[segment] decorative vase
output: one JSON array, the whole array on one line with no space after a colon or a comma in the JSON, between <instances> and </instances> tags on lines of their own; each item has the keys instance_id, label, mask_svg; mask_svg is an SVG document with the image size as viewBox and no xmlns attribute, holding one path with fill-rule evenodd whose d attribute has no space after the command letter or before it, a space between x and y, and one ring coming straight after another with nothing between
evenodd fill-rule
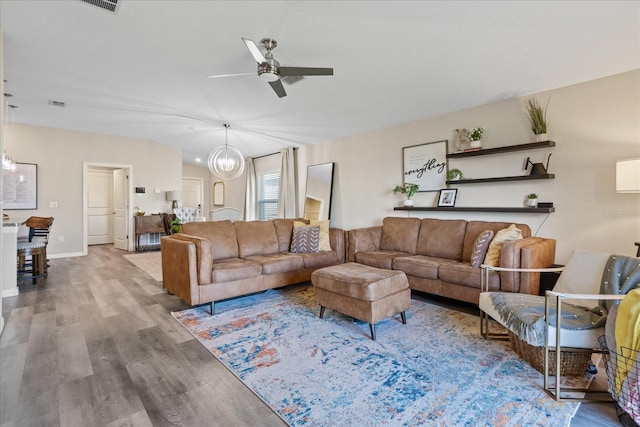
<instances>
[{"instance_id":1,"label":"decorative vase","mask_svg":"<svg viewBox=\"0 0 640 427\"><path fill-rule=\"evenodd\" d=\"M547 133L542 133L540 134L536 134L535 137L536 142L541 142L550 140L548 138L548 137Z\"/></svg>"},{"instance_id":2,"label":"decorative vase","mask_svg":"<svg viewBox=\"0 0 640 427\"><path fill-rule=\"evenodd\" d=\"M470 143L470 148L480 148L482 147L481 140L471 140Z\"/></svg>"},{"instance_id":3,"label":"decorative vase","mask_svg":"<svg viewBox=\"0 0 640 427\"><path fill-rule=\"evenodd\" d=\"M526 202L526 203L528 207L533 207L533 208L537 207L538 200L536 199L528 198Z\"/></svg>"},{"instance_id":4,"label":"decorative vase","mask_svg":"<svg viewBox=\"0 0 640 427\"><path fill-rule=\"evenodd\" d=\"M406 199L404 202L404 206L407 207L413 207L414 205L414 201L410 199Z\"/></svg>"}]
</instances>

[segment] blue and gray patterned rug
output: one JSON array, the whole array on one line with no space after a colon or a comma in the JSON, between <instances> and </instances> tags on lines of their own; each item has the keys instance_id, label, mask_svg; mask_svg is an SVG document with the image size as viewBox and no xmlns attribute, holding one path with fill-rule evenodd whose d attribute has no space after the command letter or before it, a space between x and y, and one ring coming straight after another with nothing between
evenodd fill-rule
<instances>
[{"instance_id":1,"label":"blue and gray patterned rug","mask_svg":"<svg viewBox=\"0 0 640 427\"><path fill-rule=\"evenodd\" d=\"M479 317L414 300L407 314L408 325L401 324L399 316L377 323L377 341L370 340L368 324L327 309L324 319L319 319L312 286L305 285L284 288L216 304L216 316L210 316L206 305L172 314L217 358L292 426L405 426L427 425L450 426L567 426L579 403L559 403L549 397L542 388L542 375L515 354L506 342L488 341L479 336Z\"/></svg>"}]
</instances>

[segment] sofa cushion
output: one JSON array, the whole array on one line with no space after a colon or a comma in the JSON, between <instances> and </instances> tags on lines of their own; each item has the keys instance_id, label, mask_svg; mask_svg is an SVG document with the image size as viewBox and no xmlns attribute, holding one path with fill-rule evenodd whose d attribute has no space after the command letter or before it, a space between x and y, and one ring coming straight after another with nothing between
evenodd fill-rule
<instances>
[{"instance_id":1,"label":"sofa cushion","mask_svg":"<svg viewBox=\"0 0 640 427\"><path fill-rule=\"evenodd\" d=\"M408 254L404 252L379 250L381 251L357 252L355 256L355 262L373 267L385 269L392 269L392 263L394 258L401 256L408 256L413 254Z\"/></svg>"},{"instance_id":2,"label":"sofa cushion","mask_svg":"<svg viewBox=\"0 0 640 427\"><path fill-rule=\"evenodd\" d=\"M217 260L231 258L235 258L239 257L236 231L232 222L227 220L222 221L190 222L182 225L181 232L185 234L206 238L211 244L213 260Z\"/></svg>"},{"instance_id":3,"label":"sofa cushion","mask_svg":"<svg viewBox=\"0 0 640 427\"><path fill-rule=\"evenodd\" d=\"M415 254L418 234L420 229L420 219L416 218L385 217L383 221L382 234L380 249L386 251L390 251L403 252L409 254Z\"/></svg>"},{"instance_id":4,"label":"sofa cushion","mask_svg":"<svg viewBox=\"0 0 640 427\"><path fill-rule=\"evenodd\" d=\"M335 251L320 251L322 252L303 254L298 254L302 257L305 268L319 268L332 265L341 263L342 261L338 256Z\"/></svg>"},{"instance_id":5,"label":"sofa cushion","mask_svg":"<svg viewBox=\"0 0 640 427\"><path fill-rule=\"evenodd\" d=\"M275 254L255 255L246 257L247 260L256 262L262 265L262 274L268 274L284 273L299 270L304 268L303 258L299 255L295 254L281 253L273 253Z\"/></svg>"},{"instance_id":6,"label":"sofa cushion","mask_svg":"<svg viewBox=\"0 0 640 427\"><path fill-rule=\"evenodd\" d=\"M453 220L423 219L421 223L417 244L416 253L421 255L444 258L454 260L462 260L463 246L467 220Z\"/></svg>"},{"instance_id":7,"label":"sofa cushion","mask_svg":"<svg viewBox=\"0 0 640 427\"><path fill-rule=\"evenodd\" d=\"M472 250L470 261L471 265L475 268L479 268L484 260L490 244L494 236L494 232L491 230L485 230L477 237Z\"/></svg>"},{"instance_id":8,"label":"sofa cushion","mask_svg":"<svg viewBox=\"0 0 640 427\"><path fill-rule=\"evenodd\" d=\"M474 288L480 289L481 283L481 275L484 271L481 269L472 267L469 263L454 262L452 263L443 263L439 268L439 279L444 282L448 282L463 285ZM498 273L494 272L490 272L489 277L489 290L500 290L500 277ZM442 287L446 286L444 283Z\"/></svg>"},{"instance_id":9,"label":"sofa cushion","mask_svg":"<svg viewBox=\"0 0 640 427\"><path fill-rule=\"evenodd\" d=\"M279 252L278 242L273 221L237 221L233 223L235 228L238 241L239 257L244 258L254 255L273 254Z\"/></svg>"},{"instance_id":10,"label":"sofa cushion","mask_svg":"<svg viewBox=\"0 0 640 427\"><path fill-rule=\"evenodd\" d=\"M221 283L250 278L259 276L262 272L262 266L258 263L237 258L231 258L213 262L212 275L212 279L211 283Z\"/></svg>"},{"instance_id":11,"label":"sofa cushion","mask_svg":"<svg viewBox=\"0 0 640 427\"><path fill-rule=\"evenodd\" d=\"M320 228L319 226L302 226L302 227L293 227L293 235L291 243L291 253L315 253L319 252Z\"/></svg>"},{"instance_id":12,"label":"sofa cushion","mask_svg":"<svg viewBox=\"0 0 640 427\"><path fill-rule=\"evenodd\" d=\"M470 262L471 252L474 244L479 234L486 230L491 230L495 233L502 229L509 227L511 223L505 222L474 221L469 221L467 225L465 234L462 261ZM523 239L531 235L531 231L528 225L524 224L515 224L522 232Z\"/></svg>"},{"instance_id":13,"label":"sofa cushion","mask_svg":"<svg viewBox=\"0 0 640 427\"><path fill-rule=\"evenodd\" d=\"M281 218L277 219L272 219L274 225L278 242L278 252L287 252L290 250L294 220L295 219L284 219Z\"/></svg>"},{"instance_id":14,"label":"sofa cushion","mask_svg":"<svg viewBox=\"0 0 640 427\"><path fill-rule=\"evenodd\" d=\"M394 270L399 270L404 272L408 275L429 279L438 279L438 273L440 265L447 263L457 262L448 259L433 257L429 257L421 255L413 255L415 256L399 257L395 258L392 264Z\"/></svg>"},{"instance_id":15,"label":"sofa cushion","mask_svg":"<svg viewBox=\"0 0 640 427\"><path fill-rule=\"evenodd\" d=\"M505 241L519 240L523 238L521 230L517 228L515 224L511 224L510 226L497 232L491 242L484 260L484 264L491 266L498 266L500 262L500 252Z\"/></svg>"}]
</instances>

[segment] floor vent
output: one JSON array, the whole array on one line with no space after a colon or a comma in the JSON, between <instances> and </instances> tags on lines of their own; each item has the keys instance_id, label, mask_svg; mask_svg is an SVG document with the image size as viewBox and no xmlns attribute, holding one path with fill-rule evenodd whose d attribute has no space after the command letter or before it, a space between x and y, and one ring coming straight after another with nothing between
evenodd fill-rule
<instances>
[{"instance_id":1,"label":"floor vent","mask_svg":"<svg viewBox=\"0 0 640 427\"><path fill-rule=\"evenodd\" d=\"M84 2L103 9L111 12L115 14L117 13L118 1L120 0L80 0Z\"/></svg>"}]
</instances>

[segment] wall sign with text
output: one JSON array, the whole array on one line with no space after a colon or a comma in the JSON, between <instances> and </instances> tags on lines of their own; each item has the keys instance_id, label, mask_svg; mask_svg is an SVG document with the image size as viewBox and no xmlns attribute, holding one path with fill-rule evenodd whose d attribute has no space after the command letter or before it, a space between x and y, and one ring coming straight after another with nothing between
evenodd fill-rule
<instances>
[{"instance_id":1,"label":"wall sign with text","mask_svg":"<svg viewBox=\"0 0 640 427\"><path fill-rule=\"evenodd\" d=\"M403 148L403 175L404 183L414 183L419 185L419 192L436 191L446 187L448 141L449 140L442 140Z\"/></svg>"},{"instance_id":2,"label":"wall sign with text","mask_svg":"<svg viewBox=\"0 0 640 427\"><path fill-rule=\"evenodd\" d=\"M16 171L3 170L3 184L2 193L4 210L18 210L37 209L37 164L16 163Z\"/></svg>"}]
</instances>

